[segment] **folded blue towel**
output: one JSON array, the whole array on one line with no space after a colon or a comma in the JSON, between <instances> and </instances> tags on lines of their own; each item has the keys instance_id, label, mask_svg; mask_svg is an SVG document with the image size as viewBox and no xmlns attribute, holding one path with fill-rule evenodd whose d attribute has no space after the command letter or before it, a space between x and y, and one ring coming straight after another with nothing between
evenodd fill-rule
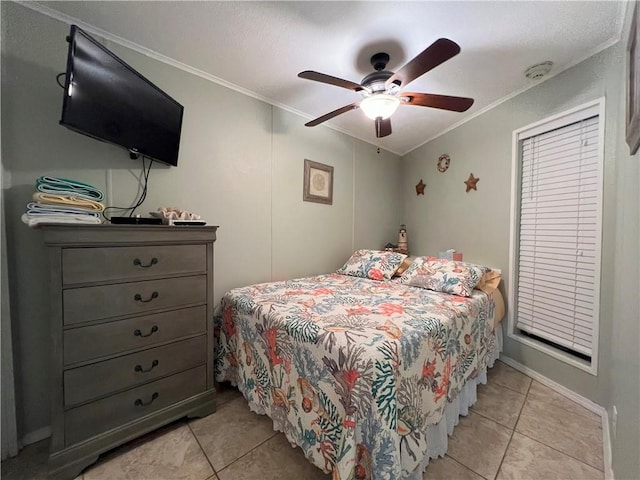
<instances>
[{"instance_id":1,"label":"folded blue towel","mask_svg":"<svg viewBox=\"0 0 640 480\"><path fill-rule=\"evenodd\" d=\"M80 216L100 218L100 215L94 210L89 210L81 207L65 206L42 204L35 202L29 202L27 205L27 210L26 214L30 216L42 216L66 214Z\"/></svg>"},{"instance_id":2,"label":"folded blue towel","mask_svg":"<svg viewBox=\"0 0 640 480\"><path fill-rule=\"evenodd\" d=\"M67 194L98 201L104 200L104 196L103 192L91 185L79 181L49 176L41 176L36 181L36 190L44 193L57 194Z\"/></svg>"},{"instance_id":3,"label":"folded blue towel","mask_svg":"<svg viewBox=\"0 0 640 480\"><path fill-rule=\"evenodd\" d=\"M30 215L25 213L21 216L21 220L30 227L36 227L41 224L98 224L102 223L99 218L83 215L72 215L68 214L54 215Z\"/></svg>"}]
</instances>

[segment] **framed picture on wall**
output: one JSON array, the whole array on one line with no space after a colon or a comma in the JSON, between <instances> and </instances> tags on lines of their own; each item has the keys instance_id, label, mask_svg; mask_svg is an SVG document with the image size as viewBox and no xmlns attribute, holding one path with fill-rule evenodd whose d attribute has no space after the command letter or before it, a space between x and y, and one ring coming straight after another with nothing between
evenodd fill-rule
<instances>
[{"instance_id":1,"label":"framed picture on wall","mask_svg":"<svg viewBox=\"0 0 640 480\"><path fill-rule=\"evenodd\" d=\"M638 28L640 12L636 1L633 8L631 27L627 47L627 69L628 73L627 86L626 139L629 146L631 154L635 154L640 146L640 39L640 31Z\"/></svg>"},{"instance_id":2,"label":"framed picture on wall","mask_svg":"<svg viewBox=\"0 0 640 480\"><path fill-rule=\"evenodd\" d=\"M333 173L334 167L317 162L305 159L304 164L303 199L305 201L332 205L333 195Z\"/></svg>"}]
</instances>

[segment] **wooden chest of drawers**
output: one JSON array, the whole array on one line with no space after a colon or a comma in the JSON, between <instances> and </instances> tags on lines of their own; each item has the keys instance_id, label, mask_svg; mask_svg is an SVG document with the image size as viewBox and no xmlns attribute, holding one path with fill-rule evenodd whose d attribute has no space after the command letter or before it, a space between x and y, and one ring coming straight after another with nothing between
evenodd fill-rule
<instances>
[{"instance_id":1,"label":"wooden chest of drawers","mask_svg":"<svg viewBox=\"0 0 640 480\"><path fill-rule=\"evenodd\" d=\"M54 374L52 380L52 433L49 469L51 478L73 478L103 452L183 416L204 416L216 410L213 380L213 247L217 227L124 225L48 225L43 227L45 242L49 251L51 278L51 310Z\"/></svg>"}]
</instances>

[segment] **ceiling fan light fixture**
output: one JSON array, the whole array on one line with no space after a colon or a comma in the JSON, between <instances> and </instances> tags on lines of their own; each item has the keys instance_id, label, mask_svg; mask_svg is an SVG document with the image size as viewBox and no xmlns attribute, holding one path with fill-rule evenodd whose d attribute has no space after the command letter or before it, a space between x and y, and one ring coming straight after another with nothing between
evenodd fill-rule
<instances>
[{"instance_id":1,"label":"ceiling fan light fixture","mask_svg":"<svg viewBox=\"0 0 640 480\"><path fill-rule=\"evenodd\" d=\"M396 110L400 104L400 99L396 96L383 93L371 95L365 98L360 102L360 107L366 116L371 119L374 120L379 117L386 119L390 117Z\"/></svg>"}]
</instances>

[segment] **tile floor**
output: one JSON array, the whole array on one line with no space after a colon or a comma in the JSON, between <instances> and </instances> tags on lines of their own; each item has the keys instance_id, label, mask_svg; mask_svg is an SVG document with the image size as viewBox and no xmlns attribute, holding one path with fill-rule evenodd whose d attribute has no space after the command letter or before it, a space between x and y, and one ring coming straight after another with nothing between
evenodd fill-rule
<instances>
[{"instance_id":1,"label":"tile floor","mask_svg":"<svg viewBox=\"0 0 640 480\"><path fill-rule=\"evenodd\" d=\"M477 402L467 417L463 417L449 440L449 451L445 457L431 462L422 479L455 480L557 479L570 480L603 479L603 455L601 421L600 417L499 361L490 371L488 384L479 386ZM243 397L234 388L222 386L218 411L206 418L179 421L120 447L100 457L98 462L85 470L78 478L82 480L115 479L147 480L173 479L204 480L276 480L331 479L306 460L301 450L292 448L281 433L274 432L270 419L250 412ZM45 479L48 439L22 449L18 457L1 463L2 480L27 479Z\"/></svg>"}]
</instances>

